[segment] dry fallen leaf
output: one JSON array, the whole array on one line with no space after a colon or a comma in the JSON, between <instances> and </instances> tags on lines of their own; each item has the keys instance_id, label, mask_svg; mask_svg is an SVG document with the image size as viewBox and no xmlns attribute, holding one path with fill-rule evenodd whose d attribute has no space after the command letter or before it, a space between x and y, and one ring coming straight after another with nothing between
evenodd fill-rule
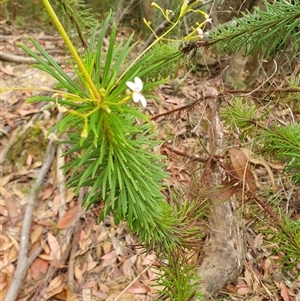
<instances>
[{"instance_id":1,"label":"dry fallen leaf","mask_svg":"<svg viewBox=\"0 0 300 301\"><path fill-rule=\"evenodd\" d=\"M56 237L49 232L48 233L48 242L50 249L50 256L54 257L52 258L55 259L60 260L61 256L61 252L59 243Z\"/></svg>"},{"instance_id":2,"label":"dry fallen leaf","mask_svg":"<svg viewBox=\"0 0 300 301\"><path fill-rule=\"evenodd\" d=\"M56 288L60 286L63 282L63 275L59 275L57 276L53 279L52 279L47 288L47 291L51 291Z\"/></svg>"},{"instance_id":3,"label":"dry fallen leaf","mask_svg":"<svg viewBox=\"0 0 300 301\"><path fill-rule=\"evenodd\" d=\"M73 293L71 292L69 287L66 284L63 288L63 290L59 293L53 296L56 299L64 301L79 301L78 297Z\"/></svg>"},{"instance_id":4,"label":"dry fallen leaf","mask_svg":"<svg viewBox=\"0 0 300 301\"><path fill-rule=\"evenodd\" d=\"M126 291L128 293L141 294L145 294L149 291L149 287L144 284L139 282L136 282L132 284Z\"/></svg>"},{"instance_id":5,"label":"dry fallen leaf","mask_svg":"<svg viewBox=\"0 0 300 301\"><path fill-rule=\"evenodd\" d=\"M31 277L36 280L40 278L41 275L45 274L48 270L49 265L48 262L40 258L36 258L33 262L30 267Z\"/></svg>"},{"instance_id":6,"label":"dry fallen leaf","mask_svg":"<svg viewBox=\"0 0 300 301\"><path fill-rule=\"evenodd\" d=\"M226 181L224 181L221 185L215 192L214 194L216 198L222 201L226 201L230 199L231 197L235 192L237 188L238 187L234 185L234 183Z\"/></svg>"},{"instance_id":7,"label":"dry fallen leaf","mask_svg":"<svg viewBox=\"0 0 300 301\"><path fill-rule=\"evenodd\" d=\"M249 190L254 193L256 189L255 179L251 170L249 166L248 165L248 159L244 152L242 150L235 148L231 148L227 151L229 152L231 161L235 171L237 175L241 180L245 180L245 181L248 185Z\"/></svg>"},{"instance_id":8,"label":"dry fallen leaf","mask_svg":"<svg viewBox=\"0 0 300 301\"><path fill-rule=\"evenodd\" d=\"M82 300L85 301L91 301L91 289L87 288L86 288L82 290Z\"/></svg>"},{"instance_id":9,"label":"dry fallen leaf","mask_svg":"<svg viewBox=\"0 0 300 301\"><path fill-rule=\"evenodd\" d=\"M7 285L7 275L3 273L0 271L0 293Z\"/></svg>"},{"instance_id":10,"label":"dry fallen leaf","mask_svg":"<svg viewBox=\"0 0 300 301\"><path fill-rule=\"evenodd\" d=\"M280 286L280 291L281 297L282 297L284 301L291 301L288 290L287 286L282 282L280 282L279 288Z\"/></svg>"},{"instance_id":11,"label":"dry fallen leaf","mask_svg":"<svg viewBox=\"0 0 300 301\"><path fill-rule=\"evenodd\" d=\"M1 285L0 296L0 301L2 301L4 300L10 285L12 280L12 274L11 276L1 272L0 270L0 276L1 280L0 281Z\"/></svg>"},{"instance_id":12,"label":"dry fallen leaf","mask_svg":"<svg viewBox=\"0 0 300 301\"><path fill-rule=\"evenodd\" d=\"M274 175L270 167L270 164L266 161L260 158L255 158L250 150L243 148L242 149L243 151L247 157L249 161L255 164L263 165L266 169L269 175L270 179L271 182L274 190L276 190L275 180L274 179ZM281 166L282 168L282 165Z\"/></svg>"},{"instance_id":13,"label":"dry fallen leaf","mask_svg":"<svg viewBox=\"0 0 300 301\"><path fill-rule=\"evenodd\" d=\"M81 211L81 207L77 205L77 206L74 207L68 210L61 219L57 222L56 227L59 229L66 229L70 227L77 219Z\"/></svg>"},{"instance_id":14,"label":"dry fallen leaf","mask_svg":"<svg viewBox=\"0 0 300 301\"><path fill-rule=\"evenodd\" d=\"M43 191L42 198L42 200L47 200L52 194L54 190L54 188L55 187L51 186L47 188Z\"/></svg>"},{"instance_id":15,"label":"dry fallen leaf","mask_svg":"<svg viewBox=\"0 0 300 301\"><path fill-rule=\"evenodd\" d=\"M41 225L35 224L33 227L33 228L30 235L31 244L33 244L37 241L38 241L41 236L42 236L43 228Z\"/></svg>"}]
</instances>

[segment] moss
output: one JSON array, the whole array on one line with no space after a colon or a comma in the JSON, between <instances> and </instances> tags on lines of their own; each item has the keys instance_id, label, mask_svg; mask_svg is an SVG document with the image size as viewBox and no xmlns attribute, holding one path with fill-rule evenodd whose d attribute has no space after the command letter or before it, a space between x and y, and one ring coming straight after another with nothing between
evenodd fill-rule
<instances>
[{"instance_id":1,"label":"moss","mask_svg":"<svg viewBox=\"0 0 300 301\"><path fill-rule=\"evenodd\" d=\"M8 153L8 159L12 162L17 166L20 167L26 164L27 157L30 155L34 158L34 161L39 161L43 160L45 150L47 146L47 141L44 136L43 132L39 125L35 124L33 127L29 128L27 132L13 145Z\"/></svg>"}]
</instances>

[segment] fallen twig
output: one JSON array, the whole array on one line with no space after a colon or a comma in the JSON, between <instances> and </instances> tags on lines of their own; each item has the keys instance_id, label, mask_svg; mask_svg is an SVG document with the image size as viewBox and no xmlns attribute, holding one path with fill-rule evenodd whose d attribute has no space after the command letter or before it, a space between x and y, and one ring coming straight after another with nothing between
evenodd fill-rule
<instances>
[{"instance_id":1,"label":"fallen twig","mask_svg":"<svg viewBox=\"0 0 300 301\"><path fill-rule=\"evenodd\" d=\"M78 222L76 222L76 224L75 229L73 234L72 245L69 258L68 269L68 286L73 292L74 290L74 282L75 262L75 257L78 246L78 237L80 232L81 226L82 225ZM84 197L84 187L81 187L79 191L77 203L80 204L81 204ZM78 215L78 220L80 217L80 215Z\"/></svg>"},{"instance_id":2,"label":"fallen twig","mask_svg":"<svg viewBox=\"0 0 300 301\"><path fill-rule=\"evenodd\" d=\"M55 155L54 140L50 139L47 148L45 155L45 159L43 164L38 174L36 181L33 186L30 192L28 203L26 207L22 228L20 240L20 248L18 258L16 271L10 286L6 295L4 301L15 301L17 297L19 290L26 275L30 263L28 255L28 249L30 234L30 229L32 220L32 216L36 198L38 189L39 189L43 182L43 181L49 170Z\"/></svg>"},{"instance_id":3,"label":"fallen twig","mask_svg":"<svg viewBox=\"0 0 300 301\"><path fill-rule=\"evenodd\" d=\"M33 57L28 57L16 55L10 53L4 52L0 50L0 60L8 61L12 62L28 64L33 64L37 63L36 59L32 58ZM66 58L61 59L59 58L54 58L55 62L59 64L64 64L67 62Z\"/></svg>"},{"instance_id":4,"label":"fallen twig","mask_svg":"<svg viewBox=\"0 0 300 301\"><path fill-rule=\"evenodd\" d=\"M164 152L164 148L165 148L178 155L181 156L188 158L191 161L199 161L205 163L207 162L209 158L204 157L200 157L199 155L192 156L194 155L190 155L182 151L175 147L165 144L163 144L162 147L162 152Z\"/></svg>"},{"instance_id":5,"label":"fallen twig","mask_svg":"<svg viewBox=\"0 0 300 301\"><path fill-rule=\"evenodd\" d=\"M65 157L63 156L64 150L64 145L62 144L58 144L57 149L57 162L56 166L57 180L57 186L59 194L60 199L59 214L59 218L62 218L63 216L66 212L66 185L65 176L63 172L62 167L65 163ZM58 112L58 119L62 119L62 112Z\"/></svg>"}]
</instances>

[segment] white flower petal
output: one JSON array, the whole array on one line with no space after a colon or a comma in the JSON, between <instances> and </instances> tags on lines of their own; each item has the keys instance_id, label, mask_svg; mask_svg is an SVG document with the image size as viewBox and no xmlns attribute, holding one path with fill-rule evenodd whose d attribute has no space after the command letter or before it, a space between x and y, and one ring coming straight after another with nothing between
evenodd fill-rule
<instances>
[{"instance_id":1,"label":"white flower petal","mask_svg":"<svg viewBox=\"0 0 300 301\"><path fill-rule=\"evenodd\" d=\"M212 18L208 18L204 21L206 21L206 23L208 23L212 24Z\"/></svg>"},{"instance_id":2,"label":"white flower petal","mask_svg":"<svg viewBox=\"0 0 300 301\"><path fill-rule=\"evenodd\" d=\"M203 37L204 32L203 31L201 28L197 28L197 31L200 36Z\"/></svg>"},{"instance_id":3,"label":"white flower petal","mask_svg":"<svg viewBox=\"0 0 300 301\"><path fill-rule=\"evenodd\" d=\"M141 103L144 108L147 106L147 102L145 98L141 93L139 99Z\"/></svg>"},{"instance_id":4,"label":"white flower petal","mask_svg":"<svg viewBox=\"0 0 300 301\"><path fill-rule=\"evenodd\" d=\"M141 92L143 88L143 84L142 81L139 77L135 77L134 80L136 87L139 93L140 92Z\"/></svg>"},{"instance_id":5,"label":"white flower petal","mask_svg":"<svg viewBox=\"0 0 300 301\"><path fill-rule=\"evenodd\" d=\"M140 101L140 97L143 96L138 92L133 92L132 97L134 102L136 103Z\"/></svg>"},{"instance_id":6,"label":"white flower petal","mask_svg":"<svg viewBox=\"0 0 300 301\"><path fill-rule=\"evenodd\" d=\"M136 91L137 88L135 83L130 81L127 81L126 84L129 89L133 91Z\"/></svg>"}]
</instances>

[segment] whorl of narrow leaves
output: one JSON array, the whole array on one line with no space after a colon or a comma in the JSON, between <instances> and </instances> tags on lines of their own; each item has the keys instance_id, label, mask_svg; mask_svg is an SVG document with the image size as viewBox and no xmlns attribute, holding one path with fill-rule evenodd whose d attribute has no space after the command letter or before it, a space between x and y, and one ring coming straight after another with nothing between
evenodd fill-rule
<instances>
[{"instance_id":1,"label":"whorl of narrow leaves","mask_svg":"<svg viewBox=\"0 0 300 301\"><path fill-rule=\"evenodd\" d=\"M132 42L132 36L125 42L116 42L117 31L114 23L110 28L110 37L108 49L104 52L103 47L105 35L109 27L110 14L103 23L99 36L96 27L91 37L89 46L82 60L99 94L99 98L95 98L86 80L75 66L72 67L79 78L74 82L35 40L30 39L40 53L41 57L25 46L20 46L38 61L36 67L50 74L58 80L57 89L65 89L57 97L33 97L28 101L48 101L56 103L65 108L66 114L59 124L55 125L50 131L58 130L58 136L66 133L67 138L64 142L69 146L69 150L64 155L72 157L64 167L64 172L71 176L67 186L74 187L77 192L82 187L86 187L87 191L83 203L88 209L93 204L103 201L104 205L100 218L101 220L112 211L117 224L122 220L127 221L129 228L139 235L140 242L152 248L158 247L167 250L180 244L177 226L180 222L179 214L175 214L172 207L166 202L162 190L163 181L167 176L161 156L156 153L160 142L155 140L153 124L148 121L148 117L130 104L136 91L129 91L128 84L134 79L140 84L139 91L140 97L148 90L158 85L159 81L143 84L137 77L145 77L164 63L163 59L153 61L153 54L145 55L126 71L122 73L127 62L129 53L136 44ZM186 229L186 234L191 230Z\"/></svg>"},{"instance_id":2,"label":"whorl of narrow leaves","mask_svg":"<svg viewBox=\"0 0 300 301\"><path fill-rule=\"evenodd\" d=\"M225 52L230 51L235 52L246 46L246 53L249 54L258 48L265 52L266 55L273 53L277 49L284 49L291 43L293 52L299 51L300 39L300 2L295 0L293 5L284 0L281 0L270 3L265 1L266 10L261 10L257 7L254 8L254 13L250 14L249 12L239 19L236 18L230 25L226 26L221 25L211 32L209 37L209 41L211 44L215 44L218 49Z\"/></svg>"}]
</instances>

